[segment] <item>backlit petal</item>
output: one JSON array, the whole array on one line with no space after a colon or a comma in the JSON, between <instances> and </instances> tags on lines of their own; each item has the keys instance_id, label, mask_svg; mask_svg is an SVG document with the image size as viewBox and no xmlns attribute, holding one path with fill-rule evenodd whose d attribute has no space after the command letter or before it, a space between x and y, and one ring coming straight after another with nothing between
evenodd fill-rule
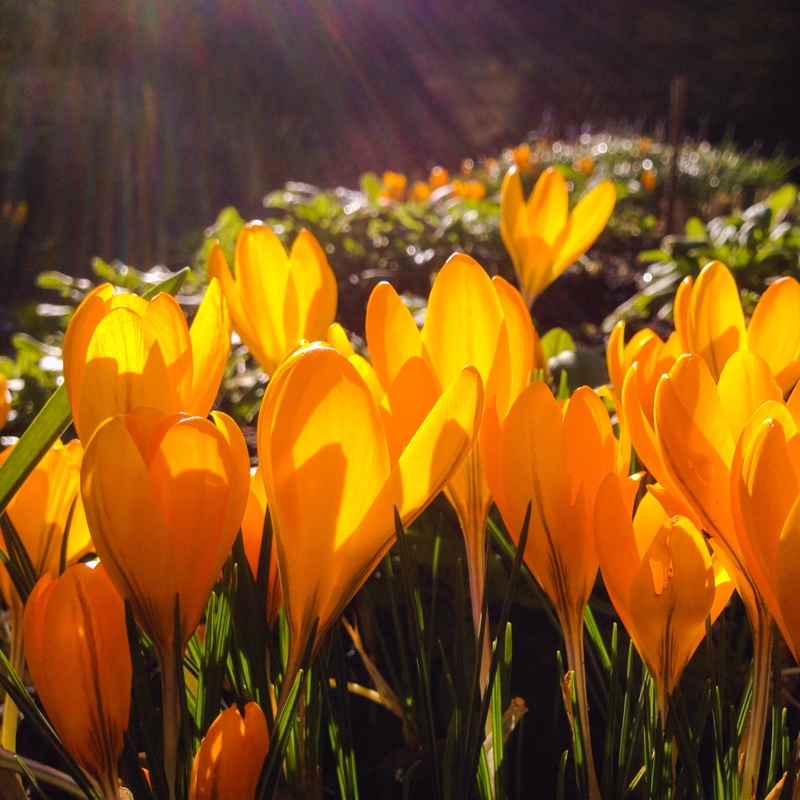
<instances>
[{"instance_id":1,"label":"backlit petal","mask_svg":"<svg viewBox=\"0 0 800 800\"><path fill-rule=\"evenodd\" d=\"M149 635L163 647L171 643L174 624L174 602L177 589L174 560L167 525L142 454L128 429L125 416L116 416L107 420L97 431L87 447L81 472L82 492L94 544L110 578L122 596L130 598L138 619ZM141 531L147 531L147 547L143 547ZM143 412L133 412L137 417Z\"/></svg>"},{"instance_id":2,"label":"backlit petal","mask_svg":"<svg viewBox=\"0 0 800 800\"><path fill-rule=\"evenodd\" d=\"M498 344L504 324L503 307L487 273L475 260L465 254L456 254L450 257L437 276L430 295L422 338L426 355L442 387L448 386L456 380L464 366L471 364L477 368L484 383L487 398L493 394L487 386L494 366Z\"/></svg>"},{"instance_id":3,"label":"backlit petal","mask_svg":"<svg viewBox=\"0 0 800 800\"><path fill-rule=\"evenodd\" d=\"M403 365L409 358L422 355L422 345L419 331L410 312L391 284L382 281L373 289L368 302L366 316L366 338L372 364L382 386L386 390Z\"/></svg>"},{"instance_id":4,"label":"backlit petal","mask_svg":"<svg viewBox=\"0 0 800 800\"><path fill-rule=\"evenodd\" d=\"M219 389L230 352L231 332L230 318L220 282L212 278L190 328L192 363L192 376L191 393L184 401L182 410L189 414L205 417L210 412Z\"/></svg>"},{"instance_id":5,"label":"backlit petal","mask_svg":"<svg viewBox=\"0 0 800 800\"><path fill-rule=\"evenodd\" d=\"M800 377L800 301L800 283L792 277L779 278L767 288L757 304L747 328L747 341L749 349L763 358L769 365L783 392L788 392Z\"/></svg>"},{"instance_id":6,"label":"backlit petal","mask_svg":"<svg viewBox=\"0 0 800 800\"><path fill-rule=\"evenodd\" d=\"M606 225L616 202L616 190L612 181L603 181L591 190L586 196L581 199L570 215L564 233L559 240L559 251L551 269L550 275L553 280L591 247Z\"/></svg>"},{"instance_id":7,"label":"backlit petal","mask_svg":"<svg viewBox=\"0 0 800 800\"><path fill-rule=\"evenodd\" d=\"M711 261L701 272L691 292L690 305L690 332L689 351L702 356L716 381L719 377L725 364L733 353L746 348L746 339L744 319L738 288L735 280L729 269L721 261Z\"/></svg>"}]
</instances>

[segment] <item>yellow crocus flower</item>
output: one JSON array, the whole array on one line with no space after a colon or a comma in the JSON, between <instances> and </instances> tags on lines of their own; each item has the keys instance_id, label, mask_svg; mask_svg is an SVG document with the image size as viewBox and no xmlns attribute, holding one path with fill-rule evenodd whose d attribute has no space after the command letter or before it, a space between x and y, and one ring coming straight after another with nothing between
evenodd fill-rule
<instances>
[{"instance_id":1,"label":"yellow crocus flower","mask_svg":"<svg viewBox=\"0 0 800 800\"><path fill-rule=\"evenodd\" d=\"M259 418L258 449L272 519L290 637L286 684L290 686L305 652L316 619L319 625L311 648L315 652L323 636L394 542L394 507L405 526L410 524L444 486L468 452L477 432L483 402L480 375L469 366L454 377L400 454L391 452L381 412L366 384L349 360L328 346L312 345L293 354L278 371L266 391Z\"/></svg>"},{"instance_id":2,"label":"yellow crocus flower","mask_svg":"<svg viewBox=\"0 0 800 800\"><path fill-rule=\"evenodd\" d=\"M538 381L527 386L517 399L491 441L482 433L481 443L487 479L497 506L512 538L518 541L529 502L531 506L529 530L524 555L525 562L554 605L564 634L568 666L576 673L576 687L585 741L589 741L589 724L584 667L583 624L584 612L599 568L594 539L594 510L597 491L604 478L610 474L616 480L617 444L606 409L598 395L587 387L580 387L566 403L559 405L546 383ZM599 797L591 749L586 747L590 797ZM627 494L634 494L639 481L625 481Z\"/></svg>"},{"instance_id":3,"label":"yellow crocus flower","mask_svg":"<svg viewBox=\"0 0 800 800\"><path fill-rule=\"evenodd\" d=\"M430 369L437 394L453 382L465 365L474 365L481 377L485 390L486 410L482 426L496 426L504 419L512 403L530 380L533 368L545 365L541 345L521 296L508 282L498 277L491 279L477 262L467 255L457 254L449 259L437 275L430 295L423 329L419 331L410 312L390 284L384 283L375 287L367 305L366 336L373 367L381 385L386 389L411 359L422 359ZM456 511L465 538L474 625L478 629L485 576L485 529L492 498L484 474L480 449L476 444L445 489L446 496Z\"/></svg>"},{"instance_id":4,"label":"yellow crocus flower","mask_svg":"<svg viewBox=\"0 0 800 800\"><path fill-rule=\"evenodd\" d=\"M283 359L300 345L302 340L313 341L323 340L336 314L338 292L335 276L320 245L309 231L300 230L288 254L277 235L264 223L256 221L246 224L237 238L233 276L220 249L211 250L207 274L220 280L236 332L266 373L271 377Z\"/></svg>"},{"instance_id":5,"label":"yellow crocus flower","mask_svg":"<svg viewBox=\"0 0 800 800\"><path fill-rule=\"evenodd\" d=\"M213 412L212 420L180 414L168 415L157 409L142 406L129 414L111 417L97 430L86 451L81 472L81 486L88 520L96 549L118 591L130 600L138 621L160 652L173 649L175 597L180 598L180 646L184 646L200 620L210 593L239 529L246 506L250 475L246 442L234 421L222 412Z\"/></svg>"},{"instance_id":6,"label":"yellow crocus flower","mask_svg":"<svg viewBox=\"0 0 800 800\"><path fill-rule=\"evenodd\" d=\"M6 512L28 554L36 576L58 575L66 535L65 563L69 565L77 561L91 549L91 541L79 490L80 473L83 448L78 440L63 445L59 439L43 456L9 502ZM11 623L11 664L18 673L23 673L25 661L25 649L22 629L23 603L4 565L0 564L0 592L10 613ZM2 746L14 751L16 742L17 708L8 697L3 717ZM4 462L14 447L10 447L0 454L0 466ZM7 551L7 546L0 531L0 547Z\"/></svg>"},{"instance_id":7,"label":"yellow crocus flower","mask_svg":"<svg viewBox=\"0 0 800 800\"><path fill-rule=\"evenodd\" d=\"M241 525L247 500L249 481L249 457L243 435L232 419L215 411L212 420L180 414L169 415L156 408L140 406L128 414L111 417L101 424L87 446L81 473L81 488L94 545L116 589L130 602L137 621L153 643L161 668L164 727L164 769L171 788L174 784L180 716L180 704L175 653L182 653L199 621ZM176 622L176 601L180 608Z\"/></svg>"},{"instance_id":8,"label":"yellow crocus flower","mask_svg":"<svg viewBox=\"0 0 800 800\"><path fill-rule=\"evenodd\" d=\"M450 176L448 170L440 166L434 166L430 171L428 184L431 191L434 191L447 185L450 181Z\"/></svg>"},{"instance_id":9,"label":"yellow crocus flower","mask_svg":"<svg viewBox=\"0 0 800 800\"><path fill-rule=\"evenodd\" d=\"M687 663L705 636L705 620L710 616L713 622L729 599L733 589L732 581L720 560L712 555L701 533L690 519L682 516L670 517L652 493L643 496L631 523L630 508L615 476L607 476L600 485L595 506L595 540L601 573L610 598L656 685L659 711L664 718L667 710L667 696L676 686Z\"/></svg>"},{"instance_id":10,"label":"yellow crocus flower","mask_svg":"<svg viewBox=\"0 0 800 800\"><path fill-rule=\"evenodd\" d=\"M800 604L797 597L798 554L800 549L800 446L798 394L796 390L789 406L774 402L764 403L752 417L740 438L735 456L732 488L735 522L742 551L757 585L796 660L800 663Z\"/></svg>"},{"instance_id":11,"label":"yellow crocus flower","mask_svg":"<svg viewBox=\"0 0 800 800\"><path fill-rule=\"evenodd\" d=\"M512 261L523 297L527 305L531 305L537 296L592 245L608 222L616 200L616 191L611 181L603 181L595 187L568 213L568 194L566 182L561 173L550 167L539 177L526 204L518 170L512 167L505 176L501 190L501 236Z\"/></svg>"},{"instance_id":12,"label":"yellow crocus flower","mask_svg":"<svg viewBox=\"0 0 800 800\"><path fill-rule=\"evenodd\" d=\"M397 202L401 202L405 199L407 183L407 179L404 174L391 171L384 171L382 178L384 187L380 192L380 198L386 200Z\"/></svg>"},{"instance_id":13,"label":"yellow crocus flower","mask_svg":"<svg viewBox=\"0 0 800 800\"><path fill-rule=\"evenodd\" d=\"M800 377L800 326L796 322L800 314L800 283L793 278L780 278L769 286L760 299L747 326L736 281L727 266L720 261L712 261L703 268L695 283L690 275L679 286L674 303L674 323L685 352L698 354L704 358L714 378L718 379L730 356L737 351L751 351L766 361L784 393L788 392Z\"/></svg>"},{"instance_id":14,"label":"yellow crocus flower","mask_svg":"<svg viewBox=\"0 0 800 800\"><path fill-rule=\"evenodd\" d=\"M269 735L265 716L261 708L254 702L248 702L241 713L235 704L223 710L210 726L194 758L189 787L189 800L226 800L236 798L246 800L255 796L261 769L269 748Z\"/></svg>"},{"instance_id":15,"label":"yellow crocus flower","mask_svg":"<svg viewBox=\"0 0 800 800\"><path fill-rule=\"evenodd\" d=\"M216 397L230 350L230 321L219 283L211 281L190 329L177 300L163 292L150 302L131 293L115 293L110 283L97 287L81 303L67 329L63 351L65 384L77 433L86 444L95 430L106 419L116 414L124 414L141 405L153 406L169 413L183 412L207 417Z\"/></svg>"},{"instance_id":16,"label":"yellow crocus flower","mask_svg":"<svg viewBox=\"0 0 800 800\"><path fill-rule=\"evenodd\" d=\"M128 728L131 696L132 669L126 628L124 604L101 565L91 568L83 563L67 569L59 579L46 574L35 586L26 605L24 624L30 674L38 695L59 737L68 751L94 782L104 800L116 800L119 791L117 765L123 746L123 732Z\"/></svg>"},{"instance_id":17,"label":"yellow crocus flower","mask_svg":"<svg viewBox=\"0 0 800 800\"><path fill-rule=\"evenodd\" d=\"M728 567L747 612L753 636L753 708L741 775L742 797L751 797L755 792L769 700L772 616L763 585L756 574L759 565L746 557L734 523L732 488L734 456L738 441L753 414L765 401L781 402L782 392L765 361L753 353L738 351L729 356L717 382L703 358L695 354L683 355L658 383L655 399L655 432L658 457L655 466L647 466L660 482L667 482L702 529L710 536L715 547L728 561ZM666 470L665 481L656 470Z\"/></svg>"}]
</instances>

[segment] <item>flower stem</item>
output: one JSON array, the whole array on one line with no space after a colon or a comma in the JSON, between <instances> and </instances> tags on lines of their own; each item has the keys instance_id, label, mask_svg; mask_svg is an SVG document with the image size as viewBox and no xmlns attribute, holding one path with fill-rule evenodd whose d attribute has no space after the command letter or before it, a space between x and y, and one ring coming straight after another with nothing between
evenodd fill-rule
<instances>
[{"instance_id":1,"label":"flower stem","mask_svg":"<svg viewBox=\"0 0 800 800\"><path fill-rule=\"evenodd\" d=\"M177 768L177 757L181 726L181 714L180 687L177 678L177 667L171 648L164 648L165 652L159 653L159 659L161 671L162 707L163 737L164 769L168 787L170 800L175 800L176 792Z\"/></svg>"},{"instance_id":2,"label":"flower stem","mask_svg":"<svg viewBox=\"0 0 800 800\"><path fill-rule=\"evenodd\" d=\"M565 638L565 645L568 668L574 672L574 678L582 740L582 748L586 764L587 786L583 789L590 800L602 800L596 775L591 744L586 683L582 614L575 620L562 620L562 627ZM578 752L578 741L573 741L574 751ZM573 734L575 729L573 724Z\"/></svg>"},{"instance_id":3,"label":"flower stem","mask_svg":"<svg viewBox=\"0 0 800 800\"><path fill-rule=\"evenodd\" d=\"M23 639L22 612L21 608L17 609L17 603L11 602L11 632L10 663L15 673L24 681L23 674L25 664L25 655ZM0 739L3 748L12 752L16 752L16 741L19 713L19 709L10 697L6 696Z\"/></svg>"},{"instance_id":4,"label":"flower stem","mask_svg":"<svg viewBox=\"0 0 800 800\"><path fill-rule=\"evenodd\" d=\"M771 704L770 690L772 643L772 618L763 601L759 601L755 619L750 619L753 639L753 679L752 699L746 734L747 742L740 779L740 800L750 800L756 795L767 717Z\"/></svg>"}]
</instances>

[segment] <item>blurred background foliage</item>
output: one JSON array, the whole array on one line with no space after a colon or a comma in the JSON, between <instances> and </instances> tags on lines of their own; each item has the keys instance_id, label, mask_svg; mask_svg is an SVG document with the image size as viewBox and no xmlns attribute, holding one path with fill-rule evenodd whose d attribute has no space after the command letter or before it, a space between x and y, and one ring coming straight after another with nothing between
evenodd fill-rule
<instances>
[{"instance_id":1,"label":"blurred background foliage","mask_svg":"<svg viewBox=\"0 0 800 800\"><path fill-rule=\"evenodd\" d=\"M29 291L37 274L50 268L87 278L91 257L117 258L137 266L186 264L198 242L197 233L226 206L234 203L246 219L261 215L262 194L291 180L322 186L355 186L361 173L388 168L422 178L436 162L455 172L462 158L491 154L537 130L551 141L608 126L634 133L656 131L668 115L670 80L680 73L689 81L683 132L697 140L722 141L728 131L745 150L757 139L768 155L782 142L797 153L797 129L791 124L800 100L800 28L795 0L773 0L768 7L743 0L618 3L613 0L546 2L542 0L396 0L300 0L266 5L260 0L201 0L188 12L182 4L160 0L72 0L1 0L0 5L0 249L0 306Z\"/></svg>"}]
</instances>

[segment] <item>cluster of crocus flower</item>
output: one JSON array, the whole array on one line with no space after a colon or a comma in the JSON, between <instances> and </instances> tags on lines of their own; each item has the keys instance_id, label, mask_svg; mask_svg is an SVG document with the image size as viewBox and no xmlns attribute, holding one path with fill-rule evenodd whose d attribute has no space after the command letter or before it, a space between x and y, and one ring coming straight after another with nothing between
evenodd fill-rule
<instances>
[{"instance_id":1,"label":"cluster of crocus flower","mask_svg":"<svg viewBox=\"0 0 800 800\"><path fill-rule=\"evenodd\" d=\"M770 630L774 618L796 658L800 649L800 606L792 590L800 532L800 393L784 398L800 376L800 333L777 334L781 319L800 310L800 284L787 278L769 286L746 327L734 279L718 261L681 285L675 300L675 332L666 342L647 329L624 342L624 324L611 334L607 355L610 386L598 392L584 386L559 403L548 384L543 353L527 305L596 239L614 205L614 188L601 183L568 214L567 186L558 172L545 171L526 204L516 171L504 181L502 228L523 292L461 253L449 258L435 278L421 330L393 286L379 283L368 301L365 329L370 361L355 352L335 320L337 282L317 240L301 231L288 253L267 225L252 222L241 232L232 273L218 247L210 252L208 289L190 328L176 300L164 293L149 301L101 285L78 308L65 337L63 371L79 441L50 448L6 509L40 579L25 606L1 568L0 589L13 616L15 669L22 671L21 644L27 641L30 672L45 709L65 744L104 797L116 796L123 731L129 718L131 672L123 600L154 649L161 667L164 771L174 797L181 716L180 661L240 530L249 567L256 576L267 514L274 536L264 615L272 626L282 606L289 638L276 710L280 711L297 677L394 541L397 525L410 526L441 490L454 508L463 532L475 634L480 632L486 576L486 524L493 501L516 543L528 518L524 561L550 599L562 626L585 743L590 743L583 637L583 617L598 573L652 678L662 719L682 671L735 588L746 607L754 637L753 713L742 773L743 796L751 797L758 775L769 681ZM193 762L189 798L253 796L271 735L263 710L253 702L224 710L209 728ZM230 416L212 410L228 355L232 327L270 378L258 418L258 469L252 472L244 436ZM586 753L588 797L600 797L590 744ZM642 474L630 475L631 448L655 481L642 490ZM488 638L480 644L482 691L488 675ZM13 743L12 715L7 704L2 743ZM92 548L100 566L71 565ZM603 395L614 403L620 435L615 435ZM74 690L66 699L59 683L65 673Z\"/></svg>"},{"instance_id":2,"label":"cluster of crocus flower","mask_svg":"<svg viewBox=\"0 0 800 800\"><path fill-rule=\"evenodd\" d=\"M675 332L666 344L654 335L639 333L624 347L619 330L615 347L609 349L609 371L618 386L625 362L629 363L619 395L620 424L624 426L639 458L659 483L656 491L663 508L686 519L710 538L717 591L731 580L747 611L753 637L753 698L749 732L741 772L742 797L750 797L755 792L769 700L772 619L776 620L788 642L792 635L783 621L779 596L786 591L776 589L777 545L784 536L789 542L788 511L798 495L776 489L777 471L770 471L771 484L755 479L770 459L778 459L774 445L762 447L767 430L791 430L794 393L784 405L783 397L798 379L798 333L791 329L778 335L778 327L789 311L796 315L800 286L793 278L776 281L766 290L746 327L735 281L723 263L713 262L703 269L695 284L689 277L679 288L675 301ZM782 472L782 481L792 485L792 472ZM665 675L667 692L675 680Z\"/></svg>"}]
</instances>

